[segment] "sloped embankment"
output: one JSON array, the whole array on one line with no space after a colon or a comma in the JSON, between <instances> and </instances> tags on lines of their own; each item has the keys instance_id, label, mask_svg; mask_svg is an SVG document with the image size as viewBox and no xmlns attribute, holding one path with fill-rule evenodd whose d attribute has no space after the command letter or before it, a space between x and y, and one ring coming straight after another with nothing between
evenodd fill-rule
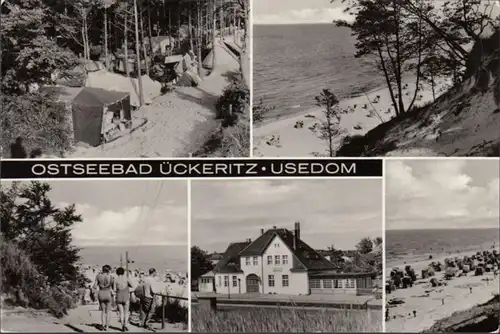
<instances>
[{"instance_id":1,"label":"sloped embankment","mask_svg":"<svg viewBox=\"0 0 500 334\"><path fill-rule=\"evenodd\" d=\"M363 136L357 136L348 139L338 152L338 156L499 156L500 134L500 29L492 35L476 43L471 51L467 64L467 68L464 81L441 96L432 104L419 108L376 127Z\"/></svg>"},{"instance_id":2,"label":"sloped embankment","mask_svg":"<svg viewBox=\"0 0 500 334\"><path fill-rule=\"evenodd\" d=\"M498 295L494 297L494 298L487 302L465 311L457 312L450 316L437 322L428 330L423 333L429 333L446 332L444 333L461 332L475 333L494 332L499 328L500 322L499 316L500 308L500 299Z\"/></svg>"}]
</instances>

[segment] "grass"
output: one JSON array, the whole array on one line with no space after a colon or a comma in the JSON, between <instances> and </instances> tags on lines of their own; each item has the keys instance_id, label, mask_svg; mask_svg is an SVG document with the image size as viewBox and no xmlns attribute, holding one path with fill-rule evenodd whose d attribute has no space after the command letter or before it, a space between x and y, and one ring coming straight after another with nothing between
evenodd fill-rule
<instances>
[{"instance_id":1,"label":"grass","mask_svg":"<svg viewBox=\"0 0 500 334\"><path fill-rule=\"evenodd\" d=\"M261 308L233 309L229 311L222 311L214 312L206 308L196 307L191 309L192 324L192 332L331 332L382 332L382 311L326 310L313 311L302 309Z\"/></svg>"}]
</instances>

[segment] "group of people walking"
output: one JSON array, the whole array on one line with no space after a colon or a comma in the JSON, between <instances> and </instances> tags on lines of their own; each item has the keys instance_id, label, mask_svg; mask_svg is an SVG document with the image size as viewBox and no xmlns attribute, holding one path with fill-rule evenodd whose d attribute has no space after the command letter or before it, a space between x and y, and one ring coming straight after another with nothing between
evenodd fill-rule
<instances>
[{"instance_id":1,"label":"group of people walking","mask_svg":"<svg viewBox=\"0 0 500 334\"><path fill-rule=\"evenodd\" d=\"M122 327L122 331L128 331L127 324L129 323L130 307L131 300L138 300L140 305L140 326L148 329L148 324L149 317L154 306L154 298L155 294L153 281L157 274L156 269L152 268L149 271L149 276L143 277L137 286L131 278L122 267L116 268L116 275L111 274L111 267L108 265L104 265L101 272L96 276L93 288L97 293L97 298L101 312L101 330L107 331L109 327L111 314L113 305L116 305Z\"/></svg>"}]
</instances>

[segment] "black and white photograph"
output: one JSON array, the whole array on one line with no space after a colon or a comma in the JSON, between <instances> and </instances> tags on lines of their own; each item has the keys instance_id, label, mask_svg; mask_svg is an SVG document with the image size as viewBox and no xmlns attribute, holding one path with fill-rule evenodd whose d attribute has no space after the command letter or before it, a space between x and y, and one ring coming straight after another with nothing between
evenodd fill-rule
<instances>
[{"instance_id":1,"label":"black and white photograph","mask_svg":"<svg viewBox=\"0 0 500 334\"><path fill-rule=\"evenodd\" d=\"M255 156L274 157L300 157L421 156L425 157L460 156L498 157L500 144L498 129L500 125L500 81L498 69L500 40L500 2L496 0L403 0L399 1L387 0L254 0L252 4L253 36L253 152Z\"/></svg>"},{"instance_id":2,"label":"black and white photograph","mask_svg":"<svg viewBox=\"0 0 500 334\"><path fill-rule=\"evenodd\" d=\"M440 332L498 333L500 309L499 298L500 232L499 159L452 159L412 160L386 160L386 233L385 237L386 253L386 302L385 319L387 332L425 333Z\"/></svg>"},{"instance_id":3,"label":"black and white photograph","mask_svg":"<svg viewBox=\"0 0 500 334\"><path fill-rule=\"evenodd\" d=\"M191 332L381 332L383 321L382 285L382 179L361 179L289 180L216 180L192 181L191 224Z\"/></svg>"},{"instance_id":4,"label":"black and white photograph","mask_svg":"<svg viewBox=\"0 0 500 334\"><path fill-rule=\"evenodd\" d=\"M250 148L250 0L68 0L60 1L38 0L1 0L0 8L1 22L1 127L1 158L34 158L38 157L71 158L225 157L248 157Z\"/></svg>"},{"instance_id":5,"label":"black and white photograph","mask_svg":"<svg viewBox=\"0 0 500 334\"><path fill-rule=\"evenodd\" d=\"M189 307L188 262L189 257L187 181L90 181L2 182L0 218L1 222L1 332L126 332L188 332Z\"/></svg>"}]
</instances>

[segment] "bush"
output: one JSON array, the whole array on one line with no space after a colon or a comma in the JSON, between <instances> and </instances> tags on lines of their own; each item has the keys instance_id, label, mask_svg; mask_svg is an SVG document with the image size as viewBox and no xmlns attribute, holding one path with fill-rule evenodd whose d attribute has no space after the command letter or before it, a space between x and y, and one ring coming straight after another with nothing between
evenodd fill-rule
<instances>
[{"instance_id":1,"label":"bush","mask_svg":"<svg viewBox=\"0 0 500 334\"><path fill-rule=\"evenodd\" d=\"M6 302L15 305L37 309L46 309L53 315L60 318L67 314L68 310L74 307L75 303L75 298L70 292L61 287L55 286L49 287L46 277L40 274L31 260L16 244L1 239L0 248L2 282L1 287L2 293L8 296Z\"/></svg>"},{"instance_id":2,"label":"bush","mask_svg":"<svg viewBox=\"0 0 500 334\"><path fill-rule=\"evenodd\" d=\"M173 299L169 299L165 306L165 313L166 321L170 323L182 323L187 324L188 320L188 308L181 306L179 300ZM157 305L152 316L153 320L157 321L161 321L162 317L162 305Z\"/></svg>"},{"instance_id":3,"label":"bush","mask_svg":"<svg viewBox=\"0 0 500 334\"><path fill-rule=\"evenodd\" d=\"M2 131L0 135L1 146L3 151L3 155L10 155L10 145L19 137L23 138L23 142L28 150L39 149L46 153L59 153L68 150L71 146L72 132L67 114L68 113L64 105L60 103L56 103L54 98L51 94L36 92L38 93L30 93L18 96L3 96L1 102L3 107L0 118Z\"/></svg>"},{"instance_id":4,"label":"bush","mask_svg":"<svg viewBox=\"0 0 500 334\"><path fill-rule=\"evenodd\" d=\"M235 79L225 88L222 94L216 102L217 118L222 120L223 126L232 126L236 124L238 120L238 116L247 114L249 103L250 105L250 92L248 88L240 75L237 75Z\"/></svg>"}]
</instances>

